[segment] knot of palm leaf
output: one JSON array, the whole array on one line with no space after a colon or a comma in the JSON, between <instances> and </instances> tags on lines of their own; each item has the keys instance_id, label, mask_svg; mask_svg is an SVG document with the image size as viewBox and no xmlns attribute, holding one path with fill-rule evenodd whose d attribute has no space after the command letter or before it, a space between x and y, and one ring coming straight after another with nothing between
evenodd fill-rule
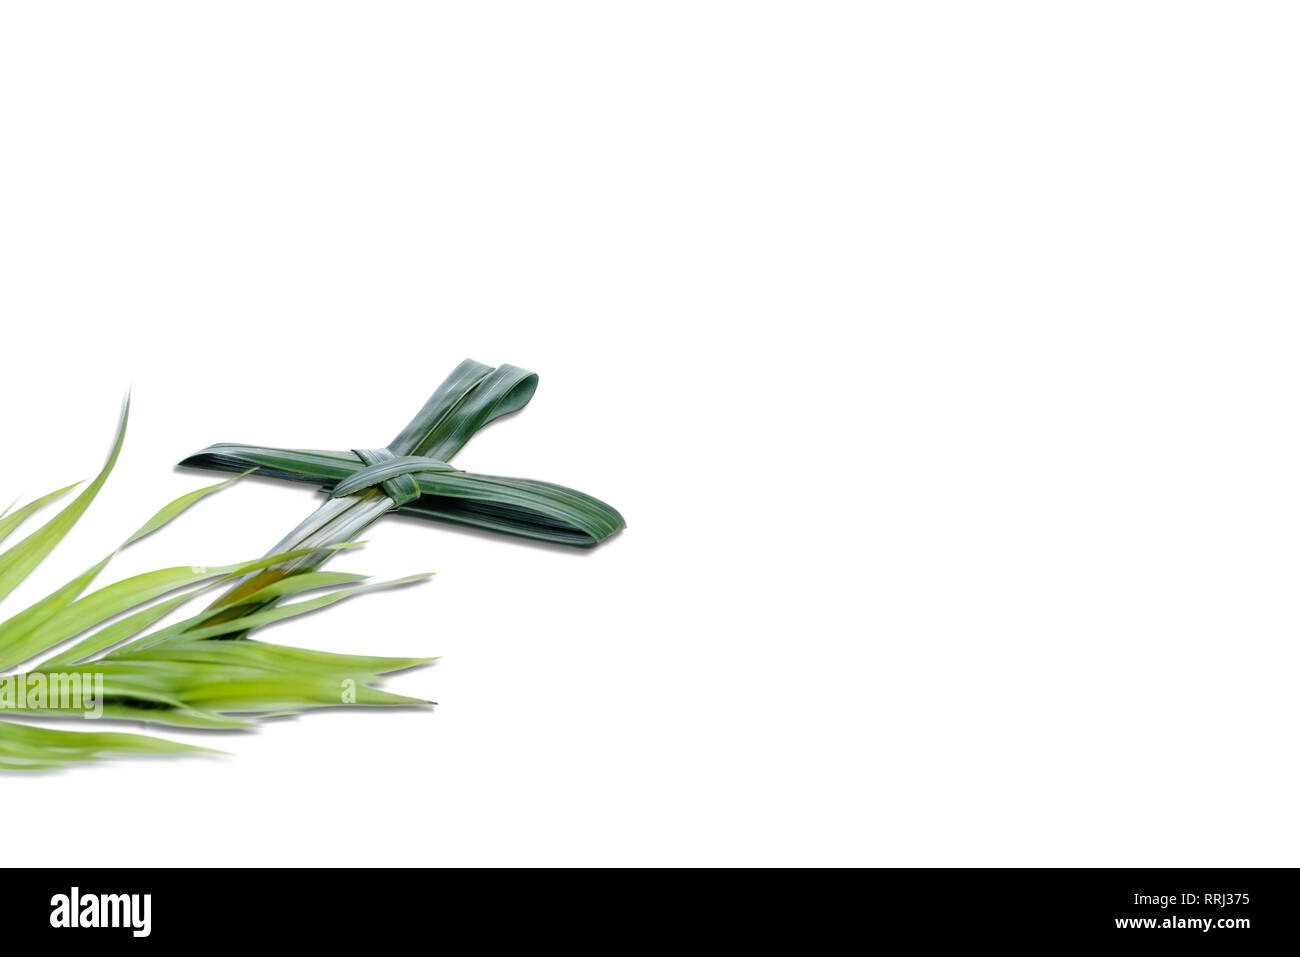
<instances>
[{"instance_id":1,"label":"knot of palm leaf","mask_svg":"<svg viewBox=\"0 0 1300 957\"><path fill-rule=\"evenodd\" d=\"M395 504L397 511L426 519L446 521L512 535L584 547L598 544L626 527L622 516L608 504L576 490L545 482L472 473L455 468L448 462L476 432L498 418L521 410L533 397L539 380L534 373L507 364L496 368L466 359L451 373L407 427L385 448L332 451L272 448L225 443L214 445L182 461L180 466L234 472L245 472L318 485L338 498L378 486Z\"/></svg>"},{"instance_id":2,"label":"knot of palm leaf","mask_svg":"<svg viewBox=\"0 0 1300 957\"><path fill-rule=\"evenodd\" d=\"M354 449L353 452L365 466L334 486L331 497L338 498L355 493L378 484L398 507L419 499L422 493L412 474L422 472L450 472L458 470L443 461L422 456L397 456L389 448L377 449Z\"/></svg>"}]
</instances>

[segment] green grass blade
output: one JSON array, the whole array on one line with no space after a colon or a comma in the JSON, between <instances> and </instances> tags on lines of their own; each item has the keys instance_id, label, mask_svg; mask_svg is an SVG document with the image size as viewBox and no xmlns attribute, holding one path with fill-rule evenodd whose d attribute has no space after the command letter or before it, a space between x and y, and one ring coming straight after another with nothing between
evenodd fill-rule
<instances>
[{"instance_id":1,"label":"green grass blade","mask_svg":"<svg viewBox=\"0 0 1300 957\"><path fill-rule=\"evenodd\" d=\"M187 570L195 577L174 588L213 578L211 583L112 623L44 663L42 668L51 668L86 659L135 635L152 625L175 609L206 591L246 575L285 561L316 554L319 548L295 550L231 565L208 568L198 567ZM111 616L90 614L69 615L66 621L46 626L43 647L13 662L17 664L80 633ZM320 577L296 583L297 576L277 583L277 594L287 595L336 583L361 581L366 577L342 573L320 573ZM178 633L221 612L222 608L212 608L195 617L150 636L146 640ZM115 614L151 599L147 597L125 604L133 595L119 583L103 590L121 606ZM136 577L144 594L165 584L162 571ZM331 551L351 547L350 544L332 547ZM171 569L164 572L177 573L184 569ZM36 645L36 640L24 644Z\"/></svg>"},{"instance_id":2,"label":"green grass blade","mask_svg":"<svg viewBox=\"0 0 1300 957\"><path fill-rule=\"evenodd\" d=\"M341 589L324 596L295 603L267 608L249 614L210 624L203 623L223 612L225 608L210 608L200 615L139 639L110 654L108 659L129 656L143 648L147 648L179 638L187 640L216 638L253 630L306 614L358 595L382 589L401 586L428 580L432 574L421 574L394 580Z\"/></svg>"},{"instance_id":3,"label":"green grass blade","mask_svg":"<svg viewBox=\"0 0 1300 957\"><path fill-rule=\"evenodd\" d=\"M103 486L118 460L125 437L129 414L129 398L124 405L112 450L104 467L91 483L73 502L41 528L19 543L0 555L0 602L9 595L41 562L64 537L86 510Z\"/></svg>"},{"instance_id":4,"label":"green grass blade","mask_svg":"<svg viewBox=\"0 0 1300 957\"><path fill-rule=\"evenodd\" d=\"M179 607L206 592L230 580L226 577L144 609L110 624L63 652L42 663L42 670L53 670L83 661L144 631ZM337 572L316 572L289 577L253 595L253 601L269 601L305 591L356 583L365 580L366 576ZM198 616L180 624L199 623L218 613L219 609L211 609L204 615Z\"/></svg>"},{"instance_id":5,"label":"green grass blade","mask_svg":"<svg viewBox=\"0 0 1300 957\"><path fill-rule=\"evenodd\" d=\"M432 574L420 574L389 581L342 589L320 597L290 604L272 607L227 621L187 630L183 633L190 639L202 639L215 638L237 632L246 632L318 610L355 596L377 590L421 582L430 579Z\"/></svg>"},{"instance_id":6,"label":"green grass blade","mask_svg":"<svg viewBox=\"0 0 1300 957\"><path fill-rule=\"evenodd\" d=\"M228 574L232 567L196 570L192 567L184 566L149 572L116 582L63 607L33 629L12 638L0 637L0 668L10 668L128 610L186 586Z\"/></svg>"},{"instance_id":7,"label":"green grass blade","mask_svg":"<svg viewBox=\"0 0 1300 957\"><path fill-rule=\"evenodd\" d=\"M171 502L159 511L124 543L124 548L137 542L165 526L208 496L223 489L254 471L250 470L231 479L184 494Z\"/></svg>"},{"instance_id":8,"label":"green grass blade","mask_svg":"<svg viewBox=\"0 0 1300 957\"><path fill-rule=\"evenodd\" d=\"M10 668L61 643L90 628L133 607L195 582L246 572L253 563L214 568L188 566L161 570L125 579L73 602L113 556L111 555L93 569L64 586L41 602L0 626L0 670ZM157 512L120 547L125 548L166 525L207 496L237 480L239 477L182 495Z\"/></svg>"},{"instance_id":9,"label":"green grass blade","mask_svg":"<svg viewBox=\"0 0 1300 957\"><path fill-rule=\"evenodd\" d=\"M218 664L234 667L247 667L266 672L291 672L321 674L347 673L372 678L429 663L438 659L425 657L398 657L351 655L270 644L251 639L239 642L227 642L187 638L148 649L139 656L142 660Z\"/></svg>"},{"instance_id":10,"label":"green grass blade","mask_svg":"<svg viewBox=\"0 0 1300 957\"><path fill-rule=\"evenodd\" d=\"M15 657L13 653L6 653L5 649L15 649L23 646L29 636L81 594L110 561L112 556L108 556L57 590L0 625L0 672L24 660L25 656Z\"/></svg>"},{"instance_id":11,"label":"green grass blade","mask_svg":"<svg viewBox=\"0 0 1300 957\"><path fill-rule=\"evenodd\" d=\"M49 670L63 668L87 659L105 649L110 648L144 631L211 586L205 586L152 605L109 624L65 651L43 662L41 668Z\"/></svg>"},{"instance_id":12,"label":"green grass blade","mask_svg":"<svg viewBox=\"0 0 1300 957\"><path fill-rule=\"evenodd\" d=\"M424 706L429 702L373 687L382 675L424 664L433 659L342 655L271 645L252 640L215 641L187 638L134 652L128 656L104 660L94 665L94 673L103 677L103 717L129 719L183 727L210 728L237 728L249 725L248 715L291 714L314 708L345 705L376 706Z\"/></svg>"},{"instance_id":13,"label":"green grass blade","mask_svg":"<svg viewBox=\"0 0 1300 957\"><path fill-rule=\"evenodd\" d=\"M56 768L72 763L96 760L111 755L170 755L205 752L210 750L150 736L107 732L88 732L57 730L13 722L0 722L0 768L8 770L44 770Z\"/></svg>"},{"instance_id":14,"label":"green grass blade","mask_svg":"<svg viewBox=\"0 0 1300 957\"><path fill-rule=\"evenodd\" d=\"M352 585L365 581L367 576L350 573L327 571L309 571L291 576L272 583L251 594L244 602L249 605L259 605L271 602L305 591L329 587Z\"/></svg>"},{"instance_id":15,"label":"green grass blade","mask_svg":"<svg viewBox=\"0 0 1300 957\"><path fill-rule=\"evenodd\" d=\"M0 543L6 539L33 514L45 506L61 497L82 483L78 482L44 496L24 506L16 512L12 511L12 505L0 519Z\"/></svg>"}]
</instances>

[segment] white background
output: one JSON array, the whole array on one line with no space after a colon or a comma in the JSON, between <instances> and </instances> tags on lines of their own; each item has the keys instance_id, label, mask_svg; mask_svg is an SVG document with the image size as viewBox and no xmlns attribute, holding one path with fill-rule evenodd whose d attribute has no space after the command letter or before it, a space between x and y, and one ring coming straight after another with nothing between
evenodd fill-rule
<instances>
[{"instance_id":1,"label":"white background","mask_svg":"<svg viewBox=\"0 0 1300 957\"><path fill-rule=\"evenodd\" d=\"M1263 3L259 3L12 3L0 8L0 495L34 495L97 470L128 384L137 409L121 466L88 517L5 612L89 564L169 497L209 481L171 464L215 440L340 449L385 444L462 357L524 365L543 377L532 407L473 439L458 465L563 482L608 499L628 516L628 532L588 554L389 518L339 567L386 575L437 570L432 585L370 597L264 634L289 645L444 658L389 685L440 702L436 712L326 713L272 722L255 735L177 735L230 750L230 758L122 762L2 781L6 859L95 865L400 864L1294 865L1297 861L1296 691L1300 621L1300 337L1297 328L1300 193L1295 6ZM117 560L114 572L254 557L316 505L304 487L249 480Z\"/></svg>"}]
</instances>

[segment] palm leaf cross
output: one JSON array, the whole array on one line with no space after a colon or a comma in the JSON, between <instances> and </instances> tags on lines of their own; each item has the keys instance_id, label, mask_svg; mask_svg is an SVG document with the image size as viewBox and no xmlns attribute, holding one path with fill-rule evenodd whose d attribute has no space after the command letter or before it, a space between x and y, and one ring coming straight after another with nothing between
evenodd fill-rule
<instances>
[{"instance_id":1,"label":"palm leaf cross","mask_svg":"<svg viewBox=\"0 0 1300 957\"><path fill-rule=\"evenodd\" d=\"M457 367L408 426L385 449L330 452L218 444L182 462L186 466L266 475L316 484L330 492L330 499L263 558L224 566L184 566L145 573L84 593L116 553L158 530L227 482L189 493L162 508L112 553L35 604L0 622L0 710L27 718L60 717L62 705L26 700L27 687L51 687L79 676L101 683L95 694L105 716L187 728L246 728L262 717L342 704L387 706L425 703L377 688L380 676L431 660L332 654L277 646L246 638L250 633L368 591L426 579L422 574L392 582L364 583L364 576L316 570L338 550L351 547L360 531L391 510L538 540L581 546L595 546L625 527L619 512L589 495L549 483L476 474L453 468L448 461L485 424L525 407L537 388L537 375L512 366L490 367L468 360ZM38 770L115 754L168 754L195 748L144 735L58 730L0 720L0 770ZM79 519L113 470L124 441L128 415L125 409L108 462L75 500L41 528L0 555L0 602L27 578ZM0 511L0 542L44 506L73 490L72 485L19 508ZM153 628L182 604L224 585L229 589L203 612L171 625ZM36 670L17 675L3 672L40 657ZM312 591L324 594L283 604Z\"/></svg>"},{"instance_id":2,"label":"palm leaf cross","mask_svg":"<svg viewBox=\"0 0 1300 957\"><path fill-rule=\"evenodd\" d=\"M448 376L420 411L386 448L331 451L274 448L226 443L214 445L182 461L181 466L261 475L314 484L330 492L331 498L273 549L272 553L344 543L389 511L553 543L589 547L599 544L626 527L618 511L590 495L548 482L471 473L452 466L449 462L482 427L527 405L537 388L537 374L508 364L496 368L467 359ZM231 605L277 576L311 569L329 556L328 552L283 565L241 585L223 600Z\"/></svg>"}]
</instances>

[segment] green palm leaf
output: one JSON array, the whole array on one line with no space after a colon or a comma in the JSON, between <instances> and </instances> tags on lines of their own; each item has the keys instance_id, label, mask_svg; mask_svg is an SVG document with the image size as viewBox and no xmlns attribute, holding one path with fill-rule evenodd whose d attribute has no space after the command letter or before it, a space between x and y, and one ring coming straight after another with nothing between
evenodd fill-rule
<instances>
[{"instance_id":1,"label":"green palm leaf","mask_svg":"<svg viewBox=\"0 0 1300 957\"><path fill-rule=\"evenodd\" d=\"M187 745L151 736L108 732L82 732L50 729L13 722L0 722L0 770L48 770L71 763L95 760L110 755L170 755L211 750Z\"/></svg>"},{"instance_id":2,"label":"green palm leaf","mask_svg":"<svg viewBox=\"0 0 1300 957\"><path fill-rule=\"evenodd\" d=\"M33 514L48 504L58 499L81 483L76 483L37 499L15 512L12 511L12 504L0 518L0 544L6 539Z\"/></svg>"},{"instance_id":3,"label":"green palm leaf","mask_svg":"<svg viewBox=\"0 0 1300 957\"><path fill-rule=\"evenodd\" d=\"M0 602L9 595L40 563L67 534L86 510L97 495L117 462L125 437L129 414L129 398L123 408L115 441L105 466L85 490L69 505L44 526L0 556Z\"/></svg>"},{"instance_id":4,"label":"green palm leaf","mask_svg":"<svg viewBox=\"0 0 1300 957\"><path fill-rule=\"evenodd\" d=\"M70 702L33 690L57 688L75 676L88 676L103 716L190 728L247 728L263 717L331 706L422 706L428 703L377 688L381 676L431 660L343 655L281 647L240 637L374 590L425 580L425 575L378 583L364 583L364 576L310 570L292 573L303 562L355 544L316 543L248 561L216 566L181 566L142 573L85 593L116 553L161 529L229 481L181 495L158 511L117 549L41 599L0 622L0 671L54 653L30 673L0 675L0 713L28 719L86 714L85 700ZM0 721L0 770L43 770L115 755L166 755L207 750L146 735L56 730L13 721ZM27 578L70 531L103 486L121 454L130 406L124 409L107 464L74 501L42 527L0 555L0 603ZM162 619L212 588L247 581L220 602L176 624L151 631ZM70 486L0 515L0 541L7 537L38 510L76 487ZM279 602L313 590L322 594L285 605Z\"/></svg>"}]
</instances>

